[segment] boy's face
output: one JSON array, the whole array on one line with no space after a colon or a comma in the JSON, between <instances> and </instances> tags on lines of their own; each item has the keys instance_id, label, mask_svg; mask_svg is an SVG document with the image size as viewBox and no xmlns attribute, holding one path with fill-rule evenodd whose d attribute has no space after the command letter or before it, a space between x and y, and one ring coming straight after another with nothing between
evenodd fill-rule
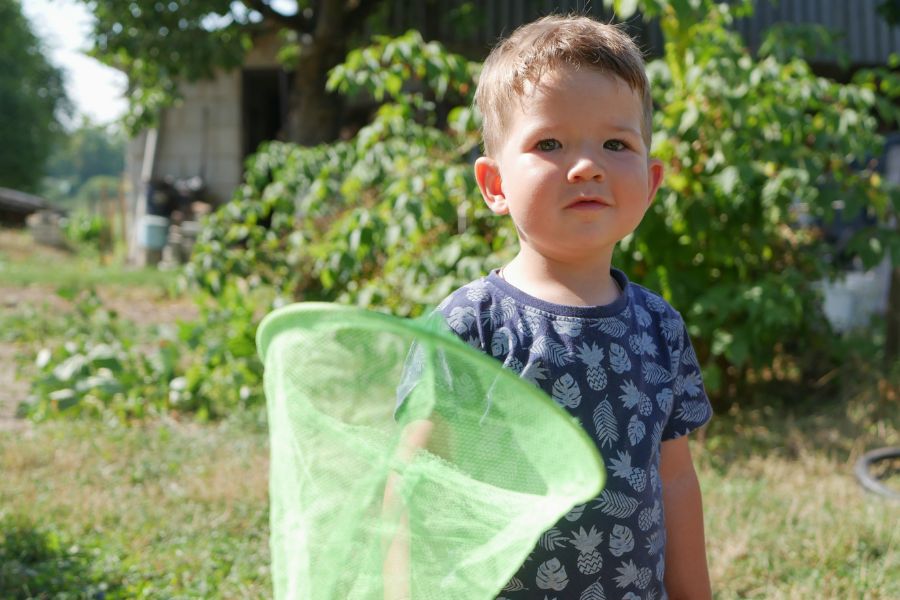
<instances>
[{"instance_id":1,"label":"boy's face","mask_svg":"<svg viewBox=\"0 0 900 600\"><path fill-rule=\"evenodd\" d=\"M625 82L614 76L587 69L564 69L544 76L538 88L527 89L519 104L511 106L505 140L496 156L479 158L475 165L476 179L487 204L495 214L509 214L515 223L521 243L549 259L571 263L597 260L601 256L610 257L616 243L637 227L654 197L662 178L662 164L649 158L641 128L643 113L640 98Z\"/></svg>"}]
</instances>

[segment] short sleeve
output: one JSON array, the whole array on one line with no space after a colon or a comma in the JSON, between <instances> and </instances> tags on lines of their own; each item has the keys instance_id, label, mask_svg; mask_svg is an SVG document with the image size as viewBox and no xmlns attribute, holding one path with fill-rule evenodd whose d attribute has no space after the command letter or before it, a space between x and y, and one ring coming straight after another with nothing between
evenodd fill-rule
<instances>
[{"instance_id":1,"label":"short sleeve","mask_svg":"<svg viewBox=\"0 0 900 600\"><path fill-rule=\"evenodd\" d=\"M442 301L438 307L420 320L426 328L443 333L451 333L466 342L477 347L483 351L476 309L466 299L463 293L467 288L462 288ZM432 403L417 401L416 391L423 377L427 360L426 353L428 349L418 342L414 342L411 346L404 362L399 383L396 389L396 402L394 412L395 421L402 422L423 418L431 412ZM442 350L437 350L437 356L431 358L432 362L436 360L442 377L449 382L450 374L446 359Z\"/></svg>"},{"instance_id":2,"label":"short sleeve","mask_svg":"<svg viewBox=\"0 0 900 600\"><path fill-rule=\"evenodd\" d=\"M672 387L673 399L673 406L662 436L663 441L674 439L687 434L701 427L709 421L713 413L710 402L705 390L698 360L687 331L682 319L681 327L682 331L680 347L673 349L673 358L675 377Z\"/></svg>"}]
</instances>

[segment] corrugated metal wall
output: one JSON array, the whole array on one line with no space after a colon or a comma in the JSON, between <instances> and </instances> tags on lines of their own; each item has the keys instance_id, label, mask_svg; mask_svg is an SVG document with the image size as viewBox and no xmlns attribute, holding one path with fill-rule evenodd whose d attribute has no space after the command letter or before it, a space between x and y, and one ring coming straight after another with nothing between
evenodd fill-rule
<instances>
[{"instance_id":1,"label":"corrugated metal wall","mask_svg":"<svg viewBox=\"0 0 900 600\"><path fill-rule=\"evenodd\" d=\"M889 27L875 9L882 0L759 0L754 3L756 12L749 18L740 20L734 24L752 49L757 49L766 30L777 23L818 24L841 34L841 49L854 65L884 64L891 53L900 53L900 27ZM473 31L451 30L452 26L448 19L440 20L439 16L464 4L464 0L398 0L393 2L390 20L394 29L419 28L427 39L442 39L458 51L464 47L475 57L483 57L496 40L519 25L544 14L574 12L590 14L604 20L612 19L612 13L603 8L603 0L486 0L474 3ZM649 55L660 55L662 46L662 38L658 25L644 23L637 17L628 22L629 31L637 37Z\"/></svg>"},{"instance_id":2,"label":"corrugated metal wall","mask_svg":"<svg viewBox=\"0 0 900 600\"><path fill-rule=\"evenodd\" d=\"M442 21L434 19L466 4L465 0L395 0L391 5L390 25L396 32L411 28L419 29L426 39L439 39L456 51L468 54L475 58L483 58L496 42L520 25L547 14L563 14L570 13L589 14L601 20L613 20L613 12L603 8L603 0L486 0L472 3L474 12L468 20L474 25L469 31L457 29L447 18ZM658 25L645 23L639 18L628 20L629 33L638 38L648 54L658 54L662 46Z\"/></svg>"},{"instance_id":3,"label":"corrugated metal wall","mask_svg":"<svg viewBox=\"0 0 900 600\"><path fill-rule=\"evenodd\" d=\"M755 2L755 12L751 17L738 22L737 27L752 48L757 48L766 29L777 23L806 23L822 25L828 29L842 34L841 47L852 63L859 65L885 63L891 53L900 53L900 27L890 27L875 10L882 0L780 0L776 3L765 1Z\"/></svg>"}]
</instances>

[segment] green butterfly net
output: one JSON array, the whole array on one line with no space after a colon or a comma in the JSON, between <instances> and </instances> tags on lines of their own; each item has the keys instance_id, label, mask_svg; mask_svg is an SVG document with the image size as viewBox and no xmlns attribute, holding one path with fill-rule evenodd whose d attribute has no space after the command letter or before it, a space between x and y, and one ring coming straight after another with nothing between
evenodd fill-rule
<instances>
[{"instance_id":1,"label":"green butterfly net","mask_svg":"<svg viewBox=\"0 0 900 600\"><path fill-rule=\"evenodd\" d=\"M278 309L263 319L256 337L264 368L271 450L270 501L272 572L276 599L493 599L527 557L539 537L574 506L599 495L605 472L597 448L579 425L540 390L441 328L434 319L411 321L359 309L319 303L301 303Z\"/></svg>"}]
</instances>

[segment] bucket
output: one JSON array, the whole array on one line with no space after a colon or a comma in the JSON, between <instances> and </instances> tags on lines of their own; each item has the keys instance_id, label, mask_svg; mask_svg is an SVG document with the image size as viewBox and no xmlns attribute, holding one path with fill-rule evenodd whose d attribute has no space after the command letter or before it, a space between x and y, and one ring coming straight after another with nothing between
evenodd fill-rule
<instances>
[{"instance_id":1,"label":"bucket","mask_svg":"<svg viewBox=\"0 0 900 600\"><path fill-rule=\"evenodd\" d=\"M145 215L139 220L138 231L138 243L141 247L152 250L161 250L166 244L168 236L169 220L168 218L152 215Z\"/></svg>"}]
</instances>

